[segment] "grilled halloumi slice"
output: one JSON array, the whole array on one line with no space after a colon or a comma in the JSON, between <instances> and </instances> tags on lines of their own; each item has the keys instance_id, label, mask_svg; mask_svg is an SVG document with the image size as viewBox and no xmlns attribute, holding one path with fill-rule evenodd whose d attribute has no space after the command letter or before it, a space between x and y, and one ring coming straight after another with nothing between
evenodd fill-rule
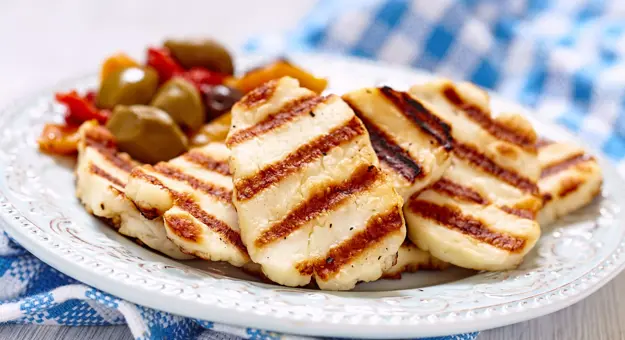
<instances>
[{"instance_id":1,"label":"grilled halloumi slice","mask_svg":"<svg viewBox=\"0 0 625 340\"><path fill-rule=\"evenodd\" d=\"M392 181L397 191L405 199L439 179L450 164L451 156L451 140L448 133L449 128L434 115L429 114L432 110L428 105L419 101L404 92L396 91L388 87L379 88L365 88L345 94L343 98L363 122L368 130L372 145L380 161L382 169Z\"/></svg>"},{"instance_id":2,"label":"grilled halloumi slice","mask_svg":"<svg viewBox=\"0 0 625 340\"><path fill-rule=\"evenodd\" d=\"M423 269L430 270L443 270L449 267L449 264L434 257L428 252L420 249L409 240L407 239L401 246L398 252L396 264L384 272L383 278L394 279L400 279L402 273L412 273Z\"/></svg>"},{"instance_id":3,"label":"grilled halloumi slice","mask_svg":"<svg viewBox=\"0 0 625 340\"><path fill-rule=\"evenodd\" d=\"M94 215L106 221L121 234L138 239L142 243L151 248L176 259L189 259L193 257L182 253L178 247L169 240L166 236L162 220L149 220L142 216L135 206L125 195L124 190L128 176L132 168L137 165L128 155L117 152L112 135L104 128L93 122L86 122L79 129L80 138L78 148L78 161L76 171L76 194L88 211Z\"/></svg>"},{"instance_id":4,"label":"grilled halloumi slice","mask_svg":"<svg viewBox=\"0 0 625 340\"><path fill-rule=\"evenodd\" d=\"M479 270L502 270L516 267L534 246L540 234L540 228L535 218L541 204L537 183L540 171L535 147L536 135L530 123L520 115L504 114L495 118L491 117L488 93L470 84L456 84L443 80L424 85L414 86L408 92L419 100L429 103L433 114L451 126L453 150L452 163L440 180L427 189L410 197L404 208L409 237L420 249L430 251L435 257L459 266Z\"/></svg>"},{"instance_id":5,"label":"grilled halloumi slice","mask_svg":"<svg viewBox=\"0 0 625 340\"><path fill-rule=\"evenodd\" d=\"M237 219L237 214L231 200L232 194L232 180L228 166L229 150L223 143L210 143L202 147L197 148L167 162L162 162L154 166L146 165L134 169L131 174L126 189L127 194L144 214L152 218L162 216L168 237L185 252L207 260L218 261L226 261L233 265L241 267L249 261L247 251L241 240Z\"/></svg>"},{"instance_id":6,"label":"grilled halloumi slice","mask_svg":"<svg viewBox=\"0 0 625 340\"><path fill-rule=\"evenodd\" d=\"M289 286L307 285L313 278L321 289L344 290L353 288L358 281L371 281L380 278L384 271L394 264L397 252L405 237L405 227L401 212L402 200L380 169L366 129L346 103L336 96L321 97L300 86L295 79L286 77L267 83L249 93L232 108L232 126L227 139L227 144L232 152L230 164L234 180L233 202L237 208L242 237L253 261L260 264L265 275L274 282Z\"/></svg>"},{"instance_id":7,"label":"grilled halloumi slice","mask_svg":"<svg viewBox=\"0 0 625 340\"><path fill-rule=\"evenodd\" d=\"M541 140L538 144L538 154L541 170L541 175L538 185L543 198L544 205L538 215L538 220L542 226L548 225L557 219L574 211L588 204L600 193L603 179L601 170L595 158L589 155L582 149L570 143L556 142Z\"/></svg>"}]
</instances>

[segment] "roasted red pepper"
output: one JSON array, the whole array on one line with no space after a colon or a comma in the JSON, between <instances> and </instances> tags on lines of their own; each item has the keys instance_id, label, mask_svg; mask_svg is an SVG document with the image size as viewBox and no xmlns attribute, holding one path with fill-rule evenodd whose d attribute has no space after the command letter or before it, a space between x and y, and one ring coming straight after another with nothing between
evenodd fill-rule
<instances>
[{"instance_id":1,"label":"roasted red pepper","mask_svg":"<svg viewBox=\"0 0 625 340\"><path fill-rule=\"evenodd\" d=\"M67 107L67 111L65 116L65 120L68 125L79 125L86 121L94 119L104 125L110 116L110 112L106 110L98 110L94 104L94 95L87 94L85 97L80 96L75 90L67 93L56 93L56 100Z\"/></svg>"},{"instance_id":2,"label":"roasted red pepper","mask_svg":"<svg viewBox=\"0 0 625 340\"><path fill-rule=\"evenodd\" d=\"M183 78L194 84L199 90L205 85L219 85L223 83L227 75L209 70L205 68L199 67L195 67L177 75Z\"/></svg>"},{"instance_id":3,"label":"roasted red pepper","mask_svg":"<svg viewBox=\"0 0 625 340\"><path fill-rule=\"evenodd\" d=\"M176 74L180 74L184 72L184 70L172 56L168 49L164 48L156 48L152 47L148 48L147 57L147 65L155 69L159 76L159 83L164 83Z\"/></svg>"}]
</instances>

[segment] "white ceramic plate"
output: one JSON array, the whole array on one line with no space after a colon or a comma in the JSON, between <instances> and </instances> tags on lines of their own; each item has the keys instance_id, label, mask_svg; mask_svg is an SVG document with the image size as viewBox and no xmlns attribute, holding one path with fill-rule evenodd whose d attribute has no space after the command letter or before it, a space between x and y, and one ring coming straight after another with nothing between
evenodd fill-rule
<instances>
[{"instance_id":1,"label":"white ceramic plate","mask_svg":"<svg viewBox=\"0 0 625 340\"><path fill-rule=\"evenodd\" d=\"M625 184L613 167L603 160L605 187L602 197L583 210L562 220L556 226L544 229L542 238L520 268L508 272L480 273L455 268L442 272L423 272L405 275L401 280L386 280L360 285L352 292L327 292L283 287L261 283L236 269L222 264L199 261L177 262L143 248L121 236L85 212L74 196L73 162L68 159L56 159L38 153L35 141L45 122L62 119L62 108L52 102L53 92L75 88L83 89L96 87L96 77L90 75L14 104L4 112L0 121L0 208L8 232L26 248L44 261L63 272L102 290L139 304L181 315L224 323L298 334L374 338L399 338L445 335L496 327L537 317L566 307L584 298L606 283L625 267L623 216L620 208L625 202ZM421 72L358 60L325 56L295 55L290 58L316 73L330 78L331 92L340 93L359 87L386 84L402 89L432 77ZM539 131L557 139L573 138L555 126L530 115ZM495 111L523 111L517 106L493 97ZM258 64L262 58L248 57L238 61L242 69Z\"/></svg>"}]
</instances>

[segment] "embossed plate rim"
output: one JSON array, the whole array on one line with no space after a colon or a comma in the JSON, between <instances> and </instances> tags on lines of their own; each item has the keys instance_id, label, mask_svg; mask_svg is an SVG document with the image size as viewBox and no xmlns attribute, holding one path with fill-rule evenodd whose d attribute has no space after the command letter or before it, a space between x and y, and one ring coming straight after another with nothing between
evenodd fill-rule
<instances>
[{"instance_id":1,"label":"embossed plate rim","mask_svg":"<svg viewBox=\"0 0 625 340\"><path fill-rule=\"evenodd\" d=\"M448 312L439 311L411 313L410 299L426 303L427 298L442 287L458 290L460 295L455 303L460 305L472 296L461 296L467 284L464 280L444 285L425 288L422 295L414 289L383 293L377 292L323 293L299 289L283 288L228 279L206 278L206 287L211 293L198 294L205 301L199 301L185 291L188 287L165 286L170 282L161 277L150 274L133 272L122 266L111 267L106 263L78 254L55 235L48 234L27 219L28 213L15 208L5 194L8 187L5 179L9 162L0 158L2 177L0 181L0 212L7 225L7 232L36 256L63 272L104 291L142 305L182 315L225 323L297 334L371 338L417 337L445 335L497 327L544 315L566 307L586 297L601 287L625 268L623 229L608 257L596 261L596 265L577 278L557 284L556 278L546 284L554 285L551 290L515 299L501 299L501 303ZM421 79L432 77L426 72L351 58L296 54L289 57L306 66L344 67L353 72L348 78L380 79L402 78ZM623 181L612 166L600 157L607 182L623 188ZM30 100L35 102L35 95L18 102L2 112L15 113L21 109L26 110ZM93 78L89 76L75 79L41 93L36 97L42 97L56 90ZM542 125L555 130L559 136L574 138L558 126L537 119ZM329 307L302 307L308 304L314 305L313 297L322 297L329 302ZM242 60L243 64L251 65L267 57L252 56ZM494 96L494 103L517 109L517 105L503 101ZM0 132L6 132L11 123L4 119L0 124ZM621 194L610 188L619 204L625 201ZM84 260L71 262L69 256L81 255ZM622 214L617 210L618 219L610 222L622 224ZM226 294L242 293L248 288L244 295L230 297ZM315 316L308 310L321 310L321 314ZM109 274L105 274L94 266L109 270ZM172 279L170 281L181 284L185 281ZM479 275L486 280L488 275ZM158 283L164 286L157 290ZM497 274L503 279L505 274ZM510 274L512 280L518 279ZM297 306L296 301L304 303Z\"/></svg>"}]
</instances>

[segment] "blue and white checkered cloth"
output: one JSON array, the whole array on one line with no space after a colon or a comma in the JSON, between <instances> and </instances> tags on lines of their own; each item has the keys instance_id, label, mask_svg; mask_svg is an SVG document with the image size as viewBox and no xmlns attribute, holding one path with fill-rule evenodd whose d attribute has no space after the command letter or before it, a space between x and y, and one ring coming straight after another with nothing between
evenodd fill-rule
<instances>
[{"instance_id":1,"label":"blue and white checkered cloth","mask_svg":"<svg viewBox=\"0 0 625 340\"><path fill-rule=\"evenodd\" d=\"M318 51L352 55L410 65L458 80L469 80L533 108L540 114L560 123L617 162L621 171L625 172L625 28L625 1L619 0L434 0L321 0L293 33L285 38L268 37L253 40L245 47L250 51ZM252 329L239 328L184 318L138 306L84 285L44 264L0 232L0 322L69 325L111 325L127 323L136 339L184 339L201 337L207 339L279 339L280 334ZM474 339L478 334L472 333L443 339Z\"/></svg>"}]
</instances>

